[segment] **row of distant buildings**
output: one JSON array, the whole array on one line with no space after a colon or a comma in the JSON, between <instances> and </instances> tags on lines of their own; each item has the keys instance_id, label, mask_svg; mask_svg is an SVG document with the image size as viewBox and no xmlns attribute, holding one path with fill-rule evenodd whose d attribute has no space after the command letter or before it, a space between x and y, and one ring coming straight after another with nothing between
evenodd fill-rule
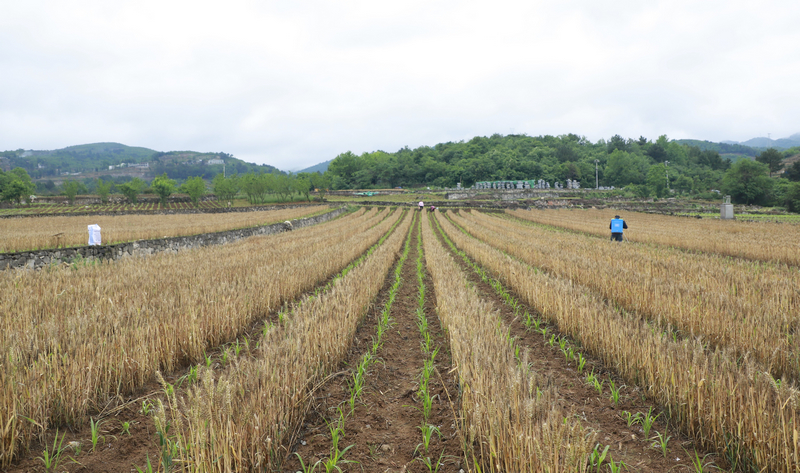
<instances>
[{"instance_id":1,"label":"row of distant buildings","mask_svg":"<svg viewBox=\"0 0 800 473\"><path fill-rule=\"evenodd\" d=\"M109 165L109 170L113 170L114 169L127 167L130 168L134 168L149 169L149 163L121 163L117 165Z\"/></svg>"}]
</instances>

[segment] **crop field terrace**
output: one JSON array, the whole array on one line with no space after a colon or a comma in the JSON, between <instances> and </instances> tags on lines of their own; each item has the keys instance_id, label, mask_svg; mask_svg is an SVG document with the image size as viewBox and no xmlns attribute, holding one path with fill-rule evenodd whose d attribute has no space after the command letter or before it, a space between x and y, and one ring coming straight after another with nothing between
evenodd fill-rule
<instances>
[{"instance_id":1,"label":"crop field terrace","mask_svg":"<svg viewBox=\"0 0 800 473\"><path fill-rule=\"evenodd\" d=\"M475 211L434 213L385 208L360 209L325 223L275 235L260 236L225 245L77 267L36 271L14 270L0 273L0 468L11 471L151 471L212 472L267 471L493 472L708 471L712 464L733 471L798 471L797 350L793 336L798 303L797 266L680 249L658 242L613 244L599 237L534 223L524 214L486 214Z\"/></svg>"},{"instance_id":2,"label":"crop field terrace","mask_svg":"<svg viewBox=\"0 0 800 473\"><path fill-rule=\"evenodd\" d=\"M102 228L102 244L111 244L138 240L192 235L244 228L280 222L293 219L312 216L330 210L326 204L277 210L204 214L89 216L57 216L49 217L0 219L3 236L0 240L0 252L4 253L63 247L86 245L88 240L87 225L96 224Z\"/></svg>"},{"instance_id":3,"label":"crop field terrace","mask_svg":"<svg viewBox=\"0 0 800 473\"><path fill-rule=\"evenodd\" d=\"M172 202L165 204L158 202L114 203L83 205L78 204L72 205L65 203L39 203L3 209L0 209L0 215L39 215L43 214L60 215L68 215L72 213L97 212L140 211L195 209L208 209L223 208L225 203L218 201L206 201L195 204L188 202Z\"/></svg>"}]
</instances>

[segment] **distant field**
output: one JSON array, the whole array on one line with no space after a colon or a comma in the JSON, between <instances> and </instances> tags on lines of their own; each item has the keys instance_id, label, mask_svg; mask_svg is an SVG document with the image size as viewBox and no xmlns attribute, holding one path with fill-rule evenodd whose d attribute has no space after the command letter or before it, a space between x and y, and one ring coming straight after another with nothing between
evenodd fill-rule
<instances>
[{"instance_id":1,"label":"distant field","mask_svg":"<svg viewBox=\"0 0 800 473\"><path fill-rule=\"evenodd\" d=\"M297 218L315 215L330 210L326 204L296 208L264 211L202 214L148 215L93 216L77 217L63 216L5 219L1 222L3 237L0 241L0 252L5 253L40 249L86 245L88 240L87 225L98 224L101 228L103 245L135 240L167 237L184 236L243 228L269 224Z\"/></svg>"},{"instance_id":2,"label":"distant field","mask_svg":"<svg viewBox=\"0 0 800 473\"><path fill-rule=\"evenodd\" d=\"M734 216L736 220L745 221L772 222L785 223L800 224L800 214L782 214L778 215L764 214L739 214ZM700 217L704 219L710 219L719 218L720 214L716 213L690 212L679 214L683 216Z\"/></svg>"},{"instance_id":3,"label":"distant field","mask_svg":"<svg viewBox=\"0 0 800 473\"><path fill-rule=\"evenodd\" d=\"M145 202L133 204L127 203L115 204L85 205L75 205L48 203L31 204L30 206L21 206L4 209L0 209L0 215L36 215L40 214L57 215L62 215L74 213L93 212L140 211L157 210L202 209L223 208L222 202L211 201L206 202L200 202L197 206L189 202L182 202L170 203L163 205L159 203Z\"/></svg>"},{"instance_id":4,"label":"distant field","mask_svg":"<svg viewBox=\"0 0 800 473\"><path fill-rule=\"evenodd\" d=\"M630 228L625 231L625 238L631 241L654 244L762 261L778 262L796 266L800 264L800 226L738 220L730 221L710 218L694 219L682 217L606 209L602 210L517 210L507 211L508 215L531 222L563 228L608 239L610 219L618 212L623 217Z\"/></svg>"},{"instance_id":5,"label":"distant field","mask_svg":"<svg viewBox=\"0 0 800 473\"><path fill-rule=\"evenodd\" d=\"M227 207L227 201L207 201L196 204L189 202L173 202L163 205L158 202L140 202L135 204L125 203L94 204L88 205L79 204L71 205L64 203L37 203L4 209L0 209L0 215L67 215L76 213L97 212L150 211L166 210L211 209ZM309 202L300 196L294 196L287 201L276 198L268 199L264 202L257 204L251 204L245 199L235 199L231 201L231 207L249 207L255 205L277 205L295 202Z\"/></svg>"},{"instance_id":6,"label":"distant field","mask_svg":"<svg viewBox=\"0 0 800 473\"><path fill-rule=\"evenodd\" d=\"M428 192L424 193L414 193L410 192L405 194L381 194L370 196L364 196L352 195L348 196L330 195L326 195L325 200L333 202L380 202L415 203L421 201L425 202L430 201L439 201L444 199L444 194L440 193L437 194Z\"/></svg>"}]
</instances>

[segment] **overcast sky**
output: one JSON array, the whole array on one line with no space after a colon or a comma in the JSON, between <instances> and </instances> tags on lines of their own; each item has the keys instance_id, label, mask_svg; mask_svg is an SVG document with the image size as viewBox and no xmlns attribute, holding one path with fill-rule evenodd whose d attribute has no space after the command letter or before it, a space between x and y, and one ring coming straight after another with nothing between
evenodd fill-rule
<instances>
[{"instance_id":1,"label":"overcast sky","mask_svg":"<svg viewBox=\"0 0 800 473\"><path fill-rule=\"evenodd\" d=\"M796 1L529 1L240 1L218 2L137 1L0 0L0 149L55 149L73 145L105 141L160 150L226 151L243 160L294 170L331 159L341 152L389 151L500 133L537 135L575 133L594 141L614 135L743 141L758 136L785 137L800 131L800 3Z\"/></svg>"}]
</instances>

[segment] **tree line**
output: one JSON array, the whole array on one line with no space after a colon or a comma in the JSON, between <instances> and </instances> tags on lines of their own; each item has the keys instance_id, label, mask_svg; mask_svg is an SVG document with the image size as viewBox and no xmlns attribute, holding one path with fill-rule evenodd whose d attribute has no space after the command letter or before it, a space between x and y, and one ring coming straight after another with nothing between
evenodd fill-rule
<instances>
[{"instance_id":1,"label":"tree line","mask_svg":"<svg viewBox=\"0 0 800 473\"><path fill-rule=\"evenodd\" d=\"M405 147L394 153L379 151L357 155L351 152L340 153L330 164L328 170L333 189L361 189L427 186L456 187L457 182L466 188L479 181L512 180L579 181L582 188L594 188L596 184L606 187L624 188L627 193L640 197L663 197L677 193L708 198L718 198L714 190L730 194L734 202L765 205L785 205L791 208L797 186L792 185L793 174L787 171L781 179L774 179L771 175L781 169L781 162L793 149L783 153L774 149L768 149L757 154L755 161L745 158L732 161L722 157L718 151L671 141L664 134L654 141L642 137L625 139L619 135L593 142L575 134L557 136L495 135L488 137L475 137L468 141L451 142L411 149Z\"/></svg>"},{"instance_id":2,"label":"tree line","mask_svg":"<svg viewBox=\"0 0 800 473\"><path fill-rule=\"evenodd\" d=\"M214 176L210 183L201 176L193 176L186 179L180 184L163 173L149 182L139 178L123 180L105 180L101 178L85 180L66 180L59 187L51 182L50 193L64 195L70 204L74 203L77 195L97 195L103 203L107 203L112 192L121 194L131 203L136 203L140 195L145 194L157 195L163 205L174 193L185 193L195 205L207 194L212 193L221 201L230 201L242 194L251 204L260 204L272 200L287 201L295 194L311 201L310 192L315 189L322 200L330 184L329 178L318 173L301 173L293 175L259 172L250 172L245 174L228 176L221 174ZM37 188L24 168L16 168L6 173L0 171L0 200L18 203L29 200L29 196L35 193Z\"/></svg>"}]
</instances>

